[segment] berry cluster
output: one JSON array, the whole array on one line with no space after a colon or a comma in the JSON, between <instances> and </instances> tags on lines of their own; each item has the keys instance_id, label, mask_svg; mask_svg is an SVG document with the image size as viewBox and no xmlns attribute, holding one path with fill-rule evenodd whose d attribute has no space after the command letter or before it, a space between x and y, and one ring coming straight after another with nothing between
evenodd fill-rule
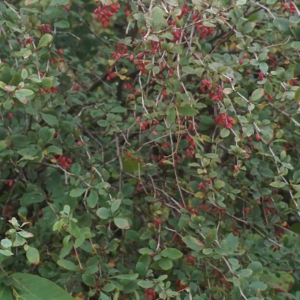
<instances>
[{"instance_id":1,"label":"berry cluster","mask_svg":"<svg viewBox=\"0 0 300 300\"><path fill-rule=\"evenodd\" d=\"M111 81L110 80L115 78L116 76L116 74L114 73L112 68L110 68L107 72L108 74L106 78L107 81Z\"/></svg>"},{"instance_id":2,"label":"berry cluster","mask_svg":"<svg viewBox=\"0 0 300 300\"><path fill-rule=\"evenodd\" d=\"M147 75L148 73L147 69L146 71L146 67L148 64L149 63L141 60L138 61L134 63L135 66L139 66L140 70L140 72Z\"/></svg>"},{"instance_id":3,"label":"berry cluster","mask_svg":"<svg viewBox=\"0 0 300 300\"><path fill-rule=\"evenodd\" d=\"M197 34L198 33L200 33L200 38L204 39L207 38L208 35L213 35L214 33L215 28L213 27L207 27L202 24L201 19L199 13L195 13L193 16L193 21L195 24Z\"/></svg>"},{"instance_id":4,"label":"berry cluster","mask_svg":"<svg viewBox=\"0 0 300 300\"><path fill-rule=\"evenodd\" d=\"M190 10L188 7L188 3L186 2L185 1L181 10L181 14L177 16L177 20L178 19L180 20L183 16L188 14ZM176 26L176 21L174 19L170 19L169 22L170 25Z\"/></svg>"},{"instance_id":5,"label":"berry cluster","mask_svg":"<svg viewBox=\"0 0 300 300\"><path fill-rule=\"evenodd\" d=\"M161 47L161 41L151 41L151 45L152 51L151 50L152 55L154 55L158 52L160 51Z\"/></svg>"},{"instance_id":6,"label":"berry cluster","mask_svg":"<svg viewBox=\"0 0 300 300\"><path fill-rule=\"evenodd\" d=\"M52 92L52 93L57 94L58 92L56 87L51 87L53 88L40 88L38 91L38 92L40 95L44 93L47 93L48 94Z\"/></svg>"},{"instance_id":7,"label":"berry cluster","mask_svg":"<svg viewBox=\"0 0 300 300\"><path fill-rule=\"evenodd\" d=\"M175 280L175 285L177 286L176 290L179 291L185 290L187 287L188 286L184 284L178 279Z\"/></svg>"},{"instance_id":8,"label":"berry cluster","mask_svg":"<svg viewBox=\"0 0 300 300\"><path fill-rule=\"evenodd\" d=\"M195 263L195 258L192 256L188 256L190 257L186 257L188 258L186 259L189 264L194 265Z\"/></svg>"},{"instance_id":9,"label":"berry cluster","mask_svg":"<svg viewBox=\"0 0 300 300\"><path fill-rule=\"evenodd\" d=\"M182 36L186 36L186 32L184 31L183 30L183 34L182 31L178 29L174 29L172 32L173 38L172 42L175 43L180 41L181 35L182 34L184 35Z\"/></svg>"},{"instance_id":10,"label":"berry cluster","mask_svg":"<svg viewBox=\"0 0 300 300\"><path fill-rule=\"evenodd\" d=\"M61 166L67 169L70 168L70 164L74 163L72 162L74 161L70 158L68 158L65 156L55 154L54 157L55 155L56 159L60 166Z\"/></svg>"},{"instance_id":11,"label":"berry cluster","mask_svg":"<svg viewBox=\"0 0 300 300\"><path fill-rule=\"evenodd\" d=\"M117 52L110 52L110 53L112 56L116 61L118 60L122 57L126 57L128 56L127 51L127 46L123 44L120 42L118 42L117 45Z\"/></svg>"},{"instance_id":12,"label":"berry cluster","mask_svg":"<svg viewBox=\"0 0 300 300\"><path fill-rule=\"evenodd\" d=\"M156 295L156 292L152 289L147 289L146 287L145 291L144 296L146 300L151 300L155 299Z\"/></svg>"},{"instance_id":13,"label":"berry cluster","mask_svg":"<svg viewBox=\"0 0 300 300\"><path fill-rule=\"evenodd\" d=\"M214 87L210 90L209 91L209 95L211 100L214 101L218 101L219 99L219 101L223 100L224 96L223 92L223 88L220 86L218 85Z\"/></svg>"},{"instance_id":14,"label":"berry cluster","mask_svg":"<svg viewBox=\"0 0 300 300\"><path fill-rule=\"evenodd\" d=\"M208 92L209 96L212 101L219 101L223 100L224 96L223 92L223 88L221 86L217 85L211 87L211 83L209 80L203 79L202 78L200 89L202 93Z\"/></svg>"},{"instance_id":15,"label":"berry cluster","mask_svg":"<svg viewBox=\"0 0 300 300\"><path fill-rule=\"evenodd\" d=\"M51 25L49 24L43 24L39 29L40 33L43 35L45 33L50 33L51 31Z\"/></svg>"},{"instance_id":16,"label":"berry cluster","mask_svg":"<svg viewBox=\"0 0 300 300\"><path fill-rule=\"evenodd\" d=\"M33 38L32 37L28 37L30 38L18 40L19 44L22 44L24 48L25 47L27 46L25 45L32 43L33 42Z\"/></svg>"},{"instance_id":17,"label":"berry cluster","mask_svg":"<svg viewBox=\"0 0 300 300\"><path fill-rule=\"evenodd\" d=\"M181 14L178 16L176 17L180 20L183 16L188 14L190 10L188 7L188 3L186 2L185 1L181 10Z\"/></svg>"},{"instance_id":18,"label":"berry cluster","mask_svg":"<svg viewBox=\"0 0 300 300\"><path fill-rule=\"evenodd\" d=\"M94 14L95 20L101 20L101 22L104 28L106 28L107 27L111 17L116 13L117 13L120 7L120 4L113 4L109 5L104 5L99 7L94 10Z\"/></svg>"},{"instance_id":19,"label":"berry cluster","mask_svg":"<svg viewBox=\"0 0 300 300\"><path fill-rule=\"evenodd\" d=\"M234 122L232 117L231 117L226 113L222 113L215 118L215 122L221 126L223 126L227 128L227 129L231 129L233 126Z\"/></svg>"},{"instance_id":20,"label":"berry cluster","mask_svg":"<svg viewBox=\"0 0 300 300\"><path fill-rule=\"evenodd\" d=\"M154 222L154 224L153 222L151 226L152 228L159 227L163 222L163 221L159 219L156 219L155 217Z\"/></svg>"},{"instance_id":21,"label":"berry cluster","mask_svg":"<svg viewBox=\"0 0 300 300\"><path fill-rule=\"evenodd\" d=\"M131 13L129 5L128 7L127 5L124 9L124 11L126 15L127 18L130 14Z\"/></svg>"},{"instance_id":22,"label":"berry cluster","mask_svg":"<svg viewBox=\"0 0 300 300\"><path fill-rule=\"evenodd\" d=\"M187 139L188 142L188 146L185 151L186 153L186 157L189 158L193 158L195 153L194 151L196 147L196 145L194 139L192 137L188 136Z\"/></svg>"},{"instance_id":23,"label":"berry cluster","mask_svg":"<svg viewBox=\"0 0 300 300\"><path fill-rule=\"evenodd\" d=\"M283 2L282 1L281 6L285 11L289 11L292 14L294 14L296 10L296 7L294 3L293 2L287 3Z\"/></svg>"}]
</instances>

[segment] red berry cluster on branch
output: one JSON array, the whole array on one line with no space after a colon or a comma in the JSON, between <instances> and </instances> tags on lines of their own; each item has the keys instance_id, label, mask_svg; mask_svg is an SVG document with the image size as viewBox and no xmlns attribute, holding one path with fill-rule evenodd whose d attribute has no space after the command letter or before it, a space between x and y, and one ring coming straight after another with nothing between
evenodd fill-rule
<instances>
[{"instance_id":1,"label":"red berry cluster on branch","mask_svg":"<svg viewBox=\"0 0 300 300\"><path fill-rule=\"evenodd\" d=\"M130 14L131 13L129 5L128 7L127 5L124 9L124 11L126 15L127 18Z\"/></svg>"},{"instance_id":2,"label":"red berry cluster on branch","mask_svg":"<svg viewBox=\"0 0 300 300\"><path fill-rule=\"evenodd\" d=\"M211 100L214 101L219 101L223 100L224 96L223 92L223 88L219 85L215 85L211 87L211 82L205 79L202 79L201 81L202 85L200 87L201 92L203 93L208 92L208 94Z\"/></svg>"},{"instance_id":3,"label":"red berry cluster on branch","mask_svg":"<svg viewBox=\"0 0 300 300\"><path fill-rule=\"evenodd\" d=\"M56 157L57 161L59 164L61 166L67 169L70 168L70 164L74 163L73 162L73 160L72 159L62 155L56 155L58 154L54 155Z\"/></svg>"},{"instance_id":4,"label":"red berry cluster on branch","mask_svg":"<svg viewBox=\"0 0 300 300\"><path fill-rule=\"evenodd\" d=\"M18 40L19 44L21 44L25 47L27 46L25 45L32 43L33 42L33 38L32 37L28 37L30 38Z\"/></svg>"},{"instance_id":5,"label":"red berry cluster on branch","mask_svg":"<svg viewBox=\"0 0 300 300\"><path fill-rule=\"evenodd\" d=\"M186 150L186 157L189 158L193 158L195 153L194 151L196 147L196 145L194 139L192 137L188 136L187 139L189 145L186 149L185 152Z\"/></svg>"},{"instance_id":6,"label":"red berry cluster on branch","mask_svg":"<svg viewBox=\"0 0 300 300\"><path fill-rule=\"evenodd\" d=\"M184 284L178 279L175 280L175 285L177 286L176 290L179 291L181 291L187 288L187 285Z\"/></svg>"},{"instance_id":7,"label":"red berry cluster on branch","mask_svg":"<svg viewBox=\"0 0 300 300\"><path fill-rule=\"evenodd\" d=\"M207 38L208 35L213 35L214 33L214 27L208 27L202 24L200 15L198 14L200 13L195 13L193 16L193 21L195 24L197 34L198 33L200 33L200 37L203 39Z\"/></svg>"},{"instance_id":8,"label":"red berry cluster on branch","mask_svg":"<svg viewBox=\"0 0 300 300\"><path fill-rule=\"evenodd\" d=\"M181 10L181 14L178 16L176 17L180 20L183 16L188 14L190 10L188 7L188 3L186 2L185 1Z\"/></svg>"},{"instance_id":9,"label":"red berry cluster on branch","mask_svg":"<svg viewBox=\"0 0 300 300\"><path fill-rule=\"evenodd\" d=\"M186 2L185 1L181 10L181 14L177 16L177 19L180 19L178 20L182 19L183 16L188 14L190 10L188 7L188 3ZM176 21L174 19L170 19L169 22L170 25L176 26Z\"/></svg>"},{"instance_id":10,"label":"red berry cluster on branch","mask_svg":"<svg viewBox=\"0 0 300 300\"><path fill-rule=\"evenodd\" d=\"M106 28L107 27L111 17L116 13L117 13L120 7L120 4L112 4L110 5L106 5L100 6L94 10L94 14L95 20L100 20L104 28Z\"/></svg>"},{"instance_id":11,"label":"red berry cluster on branch","mask_svg":"<svg viewBox=\"0 0 300 300\"><path fill-rule=\"evenodd\" d=\"M174 29L172 32L173 38L172 42L175 43L180 41L181 35L182 33L184 37L185 35L186 37L186 33L184 30L183 32L179 29Z\"/></svg>"},{"instance_id":12,"label":"red berry cluster on branch","mask_svg":"<svg viewBox=\"0 0 300 300\"><path fill-rule=\"evenodd\" d=\"M107 72L108 74L106 78L107 81L111 81L110 80L115 78L116 76L116 74L114 73L112 68L110 68Z\"/></svg>"},{"instance_id":13,"label":"red berry cluster on branch","mask_svg":"<svg viewBox=\"0 0 300 300\"><path fill-rule=\"evenodd\" d=\"M231 129L233 126L234 122L232 117L231 117L226 113L222 113L215 118L215 122L221 126L223 126L227 128L227 129Z\"/></svg>"},{"instance_id":14,"label":"red berry cluster on branch","mask_svg":"<svg viewBox=\"0 0 300 300\"><path fill-rule=\"evenodd\" d=\"M51 31L51 25L49 24L43 24L39 29L40 33L43 35L45 33L50 33Z\"/></svg>"},{"instance_id":15,"label":"red berry cluster on branch","mask_svg":"<svg viewBox=\"0 0 300 300\"><path fill-rule=\"evenodd\" d=\"M293 2L287 3L283 2L282 1L281 6L285 11L289 11L292 14L294 14L296 10L296 7L294 3Z\"/></svg>"},{"instance_id":16,"label":"red berry cluster on branch","mask_svg":"<svg viewBox=\"0 0 300 300\"><path fill-rule=\"evenodd\" d=\"M151 300L155 299L156 295L156 292L152 289L147 289L146 287L145 291L144 296L146 300Z\"/></svg>"},{"instance_id":17,"label":"red berry cluster on branch","mask_svg":"<svg viewBox=\"0 0 300 300\"><path fill-rule=\"evenodd\" d=\"M51 87L53 88L40 88L38 91L38 92L41 96L43 93L50 94L51 92L55 94L59 93L58 92L56 87Z\"/></svg>"},{"instance_id":18,"label":"red berry cluster on branch","mask_svg":"<svg viewBox=\"0 0 300 300\"><path fill-rule=\"evenodd\" d=\"M115 60L117 61L122 57L127 57L128 55L127 50L127 46L122 43L123 42L118 42L117 45L117 52L110 52L110 53Z\"/></svg>"}]
</instances>

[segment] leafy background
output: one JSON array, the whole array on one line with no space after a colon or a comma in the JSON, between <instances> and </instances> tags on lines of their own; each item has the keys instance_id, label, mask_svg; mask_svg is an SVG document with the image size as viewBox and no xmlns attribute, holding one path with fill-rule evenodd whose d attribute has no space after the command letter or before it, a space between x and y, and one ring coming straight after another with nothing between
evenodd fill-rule
<instances>
[{"instance_id":1,"label":"leafy background","mask_svg":"<svg viewBox=\"0 0 300 300\"><path fill-rule=\"evenodd\" d=\"M0 251L1 271L0 296L4 299L169 299L299 299L299 169L299 107L300 91L298 79L300 73L299 52L299 2L261 1L178 1L174 0L150 1L108 1L26 0L22 1L1 1L0 6L1 57L0 72L0 163L1 247Z\"/></svg>"}]
</instances>

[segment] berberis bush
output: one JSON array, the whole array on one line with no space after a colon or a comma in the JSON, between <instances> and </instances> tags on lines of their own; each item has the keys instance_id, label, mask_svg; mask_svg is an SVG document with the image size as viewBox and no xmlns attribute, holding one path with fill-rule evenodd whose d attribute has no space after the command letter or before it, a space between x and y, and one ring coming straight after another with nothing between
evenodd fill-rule
<instances>
[{"instance_id":1,"label":"berberis bush","mask_svg":"<svg viewBox=\"0 0 300 300\"><path fill-rule=\"evenodd\" d=\"M300 225L299 221L300 191L300 86L300 11L300 2L269 0L191 0L133 0L129 1L91 0L8 0L0 2L0 183L1 231L0 254L0 298L6 300L132 299L257 300L300 299Z\"/></svg>"}]
</instances>

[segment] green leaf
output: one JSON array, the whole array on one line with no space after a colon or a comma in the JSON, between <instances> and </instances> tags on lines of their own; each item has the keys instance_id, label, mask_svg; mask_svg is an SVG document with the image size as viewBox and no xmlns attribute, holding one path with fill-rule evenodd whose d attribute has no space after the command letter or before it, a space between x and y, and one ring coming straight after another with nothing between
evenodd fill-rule
<instances>
[{"instance_id":1,"label":"green leaf","mask_svg":"<svg viewBox=\"0 0 300 300\"><path fill-rule=\"evenodd\" d=\"M298 88L295 93L295 100L298 104L300 100L300 88Z\"/></svg>"},{"instance_id":2,"label":"green leaf","mask_svg":"<svg viewBox=\"0 0 300 300\"><path fill-rule=\"evenodd\" d=\"M267 73L269 67L267 63L263 62L262 61L259 65L259 67L262 73L265 74Z\"/></svg>"},{"instance_id":3,"label":"green leaf","mask_svg":"<svg viewBox=\"0 0 300 300\"><path fill-rule=\"evenodd\" d=\"M4 255L5 256L13 256L14 255L11 251L7 250L1 250L0 248L0 254ZM22 244L17 244L20 245Z\"/></svg>"},{"instance_id":4,"label":"green leaf","mask_svg":"<svg viewBox=\"0 0 300 300\"><path fill-rule=\"evenodd\" d=\"M208 246L212 245L216 239L217 235L217 229L213 229L207 233L205 237L205 244ZM204 255L205 254L204 252L205 248L203 251Z\"/></svg>"},{"instance_id":5,"label":"green leaf","mask_svg":"<svg viewBox=\"0 0 300 300\"><path fill-rule=\"evenodd\" d=\"M44 198L42 195L38 194L36 194L32 192L33 193L27 193L23 195L20 202L21 206L26 207L32 204L43 202Z\"/></svg>"},{"instance_id":6,"label":"green leaf","mask_svg":"<svg viewBox=\"0 0 300 300\"><path fill-rule=\"evenodd\" d=\"M47 279L42 278L38 276L28 274L16 273L11 276L12 281L12 285L17 291L19 299L26 300L74 300L69 294L69 293L56 284Z\"/></svg>"},{"instance_id":7,"label":"green leaf","mask_svg":"<svg viewBox=\"0 0 300 300\"><path fill-rule=\"evenodd\" d=\"M100 208L99 208L96 213L98 217L100 217L102 219L109 219L107 218L111 217L111 211L104 207Z\"/></svg>"},{"instance_id":8,"label":"green leaf","mask_svg":"<svg viewBox=\"0 0 300 300\"><path fill-rule=\"evenodd\" d=\"M149 253L144 253L139 259L136 265L136 269L140 276L143 277L145 276L149 267L150 261L150 257ZM149 249L150 253L150 254L154 252L153 251ZM141 248L139 252L142 253Z\"/></svg>"},{"instance_id":9,"label":"green leaf","mask_svg":"<svg viewBox=\"0 0 300 300\"><path fill-rule=\"evenodd\" d=\"M4 238L6 239L2 239L1 242L2 247L6 248L10 248L12 245L12 243L10 239Z\"/></svg>"},{"instance_id":10,"label":"green leaf","mask_svg":"<svg viewBox=\"0 0 300 300\"><path fill-rule=\"evenodd\" d=\"M58 125L58 121L56 117L52 115L43 113L41 113L43 120L50 126L56 126Z\"/></svg>"},{"instance_id":11,"label":"green leaf","mask_svg":"<svg viewBox=\"0 0 300 300\"><path fill-rule=\"evenodd\" d=\"M90 208L94 208L97 204L99 199L98 196L98 194L94 191L90 191L89 196L87 198L87 203Z\"/></svg>"},{"instance_id":12,"label":"green leaf","mask_svg":"<svg viewBox=\"0 0 300 300\"><path fill-rule=\"evenodd\" d=\"M82 277L83 282L88 286L95 286L96 281L94 276L90 274L83 274Z\"/></svg>"},{"instance_id":13,"label":"green leaf","mask_svg":"<svg viewBox=\"0 0 300 300\"><path fill-rule=\"evenodd\" d=\"M57 147L58 146L52 145L50 146L45 150L49 153L55 153L59 155L62 155L62 149Z\"/></svg>"},{"instance_id":14,"label":"green leaf","mask_svg":"<svg viewBox=\"0 0 300 300\"><path fill-rule=\"evenodd\" d=\"M1 151L7 148L8 144L8 141L2 140L0 142L0 151Z\"/></svg>"},{"instance_id":15,"label":"green leaf","mask_svg":"<svg viewBox=\"0 0 300 300\"><path fill-rule=\"evenodd\" d=\"M25 5L27 6L35 3L39 1L40 0L25 0Z\"/></svg>"},{"instance_id":16,"label":"green leaf","mask_svg":"<svg viewBox=\"0 0 300 300\"><path fill-rule=\"evenodd\" d=\"M0 299L11 300L13 300L12 290L11 287L7 286L6 285L1 283L0 286Z\"/></svg>"},{"instance_id":17,"label":"green leaf","mask_svg":"<svg viewBox=\"0 0 300 300\"><path fill-rule=\"evenodd\" d=\"M64 259L59 259L57 262L58 265L67 270L72 271L78 271L79 269L74 263L68 260Z\"/></svg>"},{"instance_id":18,"label":"green leaf","mask_svg":"<svg viewBox=\"0 0 300 300\"><path fill-rule=\"evenodd\" d=\"M46 89L53 87L53 78L51 77L44 77L42 80L42 87L44 88L48 88Z\"/></svg>"},{"instance_id":19,"label":"green leaf","mask_svg":"<svg viewBox=\"0 0 300 300\"><path fill-rule=\"evenodd\" d=\"M26 256L29 262L33 264L35 264L39 263L40 259L40 256L38 250L36 248L26 245L25 244L24 248L26 252Z\"/></svg>"},{"instance_id":20,"label":"green leaf","mask_svg":"<svg viewBox=\"0 0 300 300\"><path fill-rule=\"evenodd\" d=\"M180 115L185 116L195 116L200 113L195 109L189 106L178 106L178 110Z\"/></svg>"},{"instance_id":21,"label":"green leaf","mask_svg":"<svg viewBox=\"0 0 300 300\"><path fill-rule=\"evenodd\" d=\"M262 98L263 94L264 94L264 90L261 88L257 89L251 94L253 95L251 95L249 100L252 101L256 101Z\"/></svg>"},{"instance_id":22,"label":"green leaf","mask_svg":"<svg viewBox=\"0 0 300 300\"><path fill-rule=\"evenodd\" d=\"M100 292L100 295L99 300L111 300L111 297L108 296L102 292Z\"/></svg>"},{"instance_id":23,"label":"green leaf","mask_svg":"<svg viewBox=\"0 0 300 300\"><path fill-rule=\"evenodd\" d=\"M255 261L251 262L248 266L248 269L251 269L253 273L252 272L252 277L254 277L254 279L257 275L258 276L262 273L263 269L263 267L261 263L257 261Z\"/></svg>"},{"instance_id":24,"label":"green leaf","mask_svg":"<svg viewBox=\"0 0 300 300\"><path fill-rule=\"evenodd\" d=\"M273 182L269 184L271 185L270 186L277 188L281 188L287 185L286 184L285 182Z\"/></svg>"},{"instance_id":25,"label":"green leaf","mask_svg":"<svg viewBox=\"0 0 300 300\"><path fill-rule=\"evenodd\" d=\"M236 274L238 277L244 277L242 278L250 277L252 275L253 271L250 269L244 269L237 271Z\"/></svg>"},{"instance_id":26,"label":"green leaf","mask_svg":"<svg viewBox=\"0 0 300 300\"><path fill-rule=\"evenodd\" d=\"M268 286L264 283L260 281L255 281L250 284L250 288L254 289L258 291L262 291L266 290Z\"/></svg>"},{"instance_id":27,"label":"green leaf","mask_svg":"<svg viewBox=\"0 0 300 300\"><path fill-rule=\"evenodd\" d=\"M111 206L111 209L113 215L118 209L120 207L121 201L122 200L118 199L114 201L113 202Z\"/></svg>"},{"instance_id":28,"label":"green leaf","mask_svg":"<svg viewBox=\"0 0 300 300\"><path fill-rule=\"evenodd\" d=\"M74 198L81 196L86 190L86 189L81 188L77 188L70 191L70 196Z\"/></svg>"},{"instance_id":29,"label":"green leaf","mask_svg":"<svg viewBox=\"0 0 300 300\"><path fill-rule=\"evenodd\" d=\"M129 223L126 219L120 218L114 218L114 222L117 227L123 229L129 229L130 227Z\"/></svg>"},{"instance_id":30,"label":"green leaf","mask_svg":"<svg viewBox=\"0 0 300 300\"><path fill-rule=\"evenodd\" d=\"M174 107L170 107L172 108L167 109L166 113L167 115L166 120L168 124L173 124L174 121L176 117L176 111Z\"/></svg>"},{"instance_id":31,"label":"green leaf","mask_svg":"<svg viewBox=\"0 0 300 300\"><path fill-rule=\"evenodd\" d=\"M28 75L28 73L26 69L25 69L23 69L21 73L21 76L24 81L27 77Z\"/></svg>"},{"instance_id":32,"label":"green leaf","mask_svg":"<svg viewBox=\"0 0 300 300\"><path fill-rule=\"evenodd\" d=\"M198 251L203 249L204 248L204 244L200 241L195 238L190 236L187 236L182 238L183 241L187 246L188 247L193 250Z\"/></svg>"},{"instance_id":33,"label":"green leaf","mask_svg":"<svg viewBox=\"0 0 300 300\"><path fill-rule=\"evenodd\" d=\"M64 5L62 6L64 6L69 4L69 0L51 0L50 6Z\"/></svg>"},{"instance_id":34,"label":"green leaf","mask_svg":"<svg viewBox=\"0 0 300 300\"><path fill-rule=\"evenodd\" d=\"M27 58L32 55L32 51L30 49L26 48L22 48L22 49L14 54L18 57L20 57Z\"/></svg>"},{"instance_id":35,"label":"green leaf","mask_svg":"<svg viewBox=\"0 0 300 300\"><path fill-rule=\"evenodd\" d=\"M220 189L224 187L226 185L224 181L219 180L215 180L217 181L214 181L214 186L216 189Z\"/></svg>"},{"instance_id":36,"label":"green leaf","mask_svg":"<svg viewBox=\"0 0 300 300\"><path fill-rule=\"evenodd\" d=\"M135 273L133 274L126 274L118 275L110 277L111 278L115 278L121 280L129 280L131 281L137 279L139 275Z\"/></svg>"},{"instance_id":37,"label":"green leaf","mask_svg":"<svg viewBox=\"0 0 300 300\"><path fill-rule=\"evenodd\" d=\"M20 101L25 104L27 103L27 97L28 97L34 94L35 93L31 90L25 89L20 89L15 92L15 97Z\"/></svg>"},{"instance_id":38,"label":"green leaf","mask_svg":"<svg viewBox=\"0 0 300 300\"><path fill-rule=\"evenodd\" d=\"M152 11L153 25L153 29L154 31L158 31L164 28L166 28L167 24L167 22L165 18L164 17L164 11L159 7L154 7Z\"/></svg>"},{"instance_id":39,"label":"green leaf","mask_svg":"<svg viewBox=\"0 0 300 300\"><path fill-rule=\"evenodd\" d=\"M137 283L140 287L145 288L151 288L155 285L150 281L144 280L141 280Z\"/></svg>"},{"instance_id":40,"label":"green leaf","mask_svg":"<svg viewBox=\"0 0 300 300\"><path fill-rule=\"evenodd\" d=\"M46 47L52 42L53 36L50 34L44 34L39 41L37 48L39 49L40 48Z\"/></svg>"},{"instance_id":41,"label":"green leaf","mask_svg":"<svg viewBox=\"0 0 300 300\"><path fill-rule=\"evenodd\" d=\"M273 24L278 28L281 33L285 34L289 34L290 32L290 23L288 19L284 18L277 18L273 20Z\"/></svg>"},{"instance_id":42,"label":"green leaf","mask_svg":"<svg viewBox=\"0 0 300 300\"><path fill-rule=\"evenodd\" d=\"M68 21L66 20L61 20L59 21L54 23L54 26L60 28L70 28L70 25Z\"/></svg>"},{"instance_id":43,"label":"green leaf","mask_svg":"<svg viewBox=\"0 0 300 300\"><path fill-rule=\"evenodd\" d=\"M174 248L166 248L168 249L164 249L160 254L164 257L171 258L169 259L175 260L180 258L181 256L182 258L183 253L180 251Z\"/></svg>"},{"instance_id":44,"label":"green leaf","mask_svg":"<svg viewBox=\"0 0 300 300\"><path fill-rule=\"evenodd\" d=\"M173 266L172 260L168 258L163 258L159 259L158 263L160 267L164 270L168 270L172 268Z\"/></svg>"},{"instance_id":45,"label":"green leaf","mask_svg":"<svg viewBox=\"0 0 300 300\"><path fill-rule=\"evenodd\" d=\"M231 232L226 238L221 241L220 245L223 250L232 252L236 250L238 246L238 237L235 237Z\"/></svg>"}]
</instances>

